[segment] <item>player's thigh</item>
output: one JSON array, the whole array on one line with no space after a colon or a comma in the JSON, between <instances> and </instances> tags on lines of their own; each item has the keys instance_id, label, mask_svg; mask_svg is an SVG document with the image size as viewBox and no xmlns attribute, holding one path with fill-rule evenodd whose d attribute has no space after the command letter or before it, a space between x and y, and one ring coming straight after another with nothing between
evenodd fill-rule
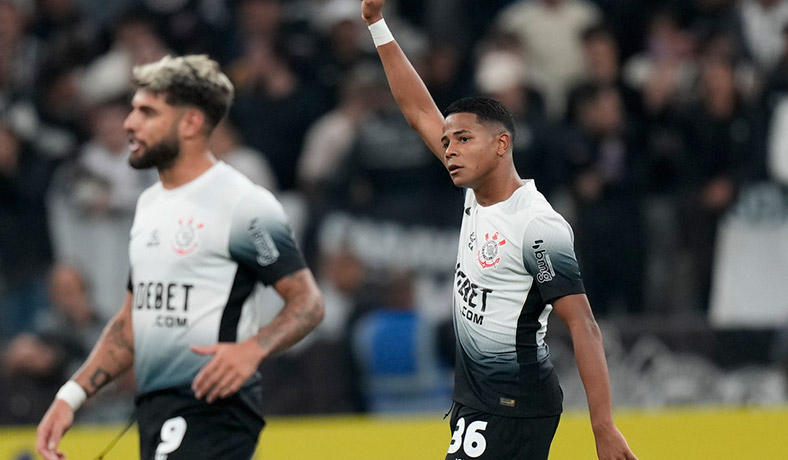
<instances>
[{"instance_id":1,"label":"player's thigh","mask_svg":"<svg viewBox=\"0 0 788 460\"><path fill-rule=\"evenodd\" d=\"M213 407L187 406L177 407L173 410L167 410L166 404L162 404L159 411L153 410L139 411L140 452L142 460L226 459L231 460L248 460L253 456L262 424L250 419L246 422L227 409L221 410Z\"/></svg>"},{"instance_id":2,"label":"player's thigh","mask_svg":"<svg viewBox=\"0 0 788 460\"><path fill-rule=\"evenodd\" d=\"M453 411L450 423L452 434L446 460L467 460L471 459L486 460L508 459L513 460L547 460L551 443L558 425L560 416L536 418L515 418L498 416L481 412L462 406L456 406Z\"/></svg>"}]
</instances>

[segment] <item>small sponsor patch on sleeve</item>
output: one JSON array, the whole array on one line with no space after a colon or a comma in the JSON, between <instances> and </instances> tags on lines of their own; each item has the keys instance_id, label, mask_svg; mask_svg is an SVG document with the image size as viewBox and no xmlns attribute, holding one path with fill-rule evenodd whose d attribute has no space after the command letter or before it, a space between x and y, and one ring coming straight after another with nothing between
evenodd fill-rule
<instances>
[{"instance_id":1,"label":"small sponsor patch on sleeve","mask_svg":"<svg viewBox=\"0 0 788 460\"><path fill-rule=\"evenodd\" d=\"M516 403L515 399L508 398L504 397L500 397L499 400L499 404L503 406L510 407L514 408Z\"/></svg>"},{"instance_id":2,"label":"small sponsor patch on sleeve","mask_svg":"<svg viewBox=\"0 0 788 460\"><path fill-rule=\"evenodd\" d=\"M257 253L256 262L262 266L267 266L272 264L278 260L280 253L275 244L271 235L259 218L255 218L250 222L249 229L250 237L256 249Z\"/></svg>"},{"instance_id":3,"label":"small sponsor patch on sleeve","mask_svg":"<svg viewBox=\"0 0 788 460\"><path fill-rule=\"evenodd\" d=\"M539 283L543 283L551 281L555 277L555 273L551 259L548 253L542 247L544 241L540 239L541 240L536 240L532 246L534 256L537 262L538 271L536 278Z\"/></svg>"}]
</instances>

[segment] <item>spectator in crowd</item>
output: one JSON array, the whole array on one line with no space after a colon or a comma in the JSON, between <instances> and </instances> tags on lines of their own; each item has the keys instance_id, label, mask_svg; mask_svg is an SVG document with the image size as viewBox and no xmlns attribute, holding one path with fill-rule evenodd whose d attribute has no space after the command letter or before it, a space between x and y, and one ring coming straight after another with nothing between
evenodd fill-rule
<instances>
[{"instance_id":1,"label":"spectator in crowd","mask_svg":"<svg viewBox=\"0 0 788 460\"><path fill-rule=\"evenodd\" d=\"M60 382L78 367L100 335L103 324L92 307L86 283L79 271L72 267L58 266L53 269L48 281L49 309L40 313L35 331L20 333L13 338L2 354L3 370L0 380L0 413L4 414L2 421L6 423L28 424L35 423L47 409L46 401L55 394Z\"/></svg>"},{"instance_id":2,"label":"spectator in crowd","mask_svg":"<svg viewBox=\"0 0 788 460\"><path fill-rule=\"evenodd\" d=\"M363 45L367 43L366 38L366 31L358 20L357 1L353 0L328 0L318 7L314 27L319 32L317 50L313 62L316 83L326 92L332 96L332 104L341 97L340 91L344 81L355 67L371 60L372 54Z\"/></svg>"},{"instance_id":3,"label":"spectator in crowd","mask_svg":"<svg viewBox=\"0 0 788 460\"><path fill-rule=\"evenodd\" d=\"M400 113L393 99L388 95L387 103L362 120L350 152L337 170L331 185L334 195L334 204L357 215L401 223L438 225L453 222L456 217L447 203L458 203L462 196L445 177L443 168L431 161L420 138L409 126Z\"/></svg>"},{"instance_id":4,"label":"spectator in crowd","mask_svg":"<svg viewBox=\"0 0 788 460\"><path fill-rule=\"evenodd\" d=\"M30 96L34 89L39 66L43 56L45 44L37 37L26 32L32 11L24 7L24 3L11 0L1 0L0 5L0 114L6 110L15 96L20 95Z\"/></svg>"},{"instance_id":5,"label":"spectator in crowd","mask_svg":"<svg viewBox=\"0 0 788 460\"><path fill-rule=\"evenodd\" d=\"M128 100L124 97L93 104L87 116L91 136L80 148L75 158L59 167L52 185L48 206L57 259L85 267L85 275L92 287L99 317L106 321L116 313L115 309L123 294L117 287L124 285L129 275L128 252L128 234L139 194L157 179L153 171L134 171L128 164L128 139L122 128L128 109Z\"/></svg>"},{"instance_id":6,"label":"spectator in crowd","mask_svg":"<svg viewBox=\"0 0 788 460\"><path fill-rule=\"evenodd\" d=\"M545 95L549 115L553 118L560 118L564 114L567 92L573 83L582 75L583 69L582 51L580 37L583 30L600 20L600 12L593 3L586 0L520 0L514 2L500 12L496 20L496 27L501 31L511 33L519 39L525 53L529 81Z\"/></svg>"},{"instance_id":7,"label":"spectator in crowd","mask_svg":"<svg viewBox=\"0 0 788 460\"><path fill-rule=\"evenodd\" d=\"M341 86L340 99L335 108L323 115L310 126L305 135L304 146L299 158L297 170L299 188L314 205L324 201L323 191L326 185L332 182L340 167L345 161L357 136L358 130L364 119L387 103L389 97L385 91L386 87L385 77L377 67L362 64L351 70L346 76ZM354 2L354 11L358 8Z\"/></svg>"},{"instance_id":8,"label":"spectator in crowd","mask_svg":"<svg viewBox=\"0 0 788 460\"><path fill-rule=\"evenodd\" d=\"M772 71L782 55L784 46L783 30L788 24L788 1L782 0L740 0L739 5L739 19L741 26L741 31L746 49L764 73Z\"/></svg>"},{"instance_id":9,"label":"spectator in crowd","mask_svg":"<svg viewBox=\"0 0 788 460\"><path fill-rule=\"evenodd\" d=\"M45 202L53 167L53 161L41 155L14 130L4 119L0 118L0 279L2 283L0 290L0 344L19 333L33 331L35 316L46 307L46 274L52 261L52 251Z\"/></svg>"},{"instance_id":10,"label":"spectator in crowd","mask_svg":"<svg viewBox=\"0 0 788 460\"><path fill-rule=\"evenodd\" d=\"M627 121L621 93L613 86L590 86L578 99L576 133L566 146L566 155L570 176L570 185L576 208L576 243L579 264L583 268L585 286L596 313L600 316L625 313L637 314L642 312L642 293L644 270L644 241L641 202L643 196L644 164L637 127Z\"/></svg>"},{"instance_id":11,"label":"spectator in crowd","mask_svg":"<svg viewBox=\"0 0 788 460\"><path fill-rule=\"evenodd\" d=\"M36 2L36 13L31 25L31 30L34 35L51 44L55 44L58 41L63 41L74 40L78 36L87 32L88 24L83 17L78 0L40 0Z\"/></svg>"},{"instance_id":12,"label":"spectator in crowd","mask_svg":"<svg viewBox=\"0 0 788 460\"><path fill-rule=\"evenodd\" d=\"M716 234L719 220L735 200L738 189L747 182L764 177L764 144L763 121L758 113L744 102L736 86L733 63L723 59L709 59L702 63L698 91L699 99L687 112L685 126L689 152L684 176L685 202L685 233L690 252L694 257L697 293L697 308L704 312L708 307Z\"/></svg>"},{"instance_id":13,"label":"spectator in crowd","mask_svg":"<svg viewBox=\"0 0 788 460\"><path fill-rule=\"evenodd\" d=\"M568 106L567 115L571 118L574 114L574 106L578 92L582 92L584 87L588 85L607 85L616 87L622 98L627 117L639 120L642 116L642 105L639 92L624 82L621 72L619 47L614 34L605 24L599 23L585 29L582 34L582 45L584 68L584 75L570 91L568 99Z\"/></svg>"},{"instance_id":14,"label":"spectator in crowd","mask_svg":"<svg viewBox=\"0 0 788 460\"><path fill-rule=\"evenodd\" d=\"M697 70L695 59L695 40L687 28L682 22L677 12L667 7L655 9L649 18L645 41L645 48L628 59L623 68L623 78L627 84L641 92L646 109L659 110L663 105L686 106L692 98Z\"/></svg>"},{"instance_id":15,"label":"spectator in crowd","mask_svg":"<svg viewBox=\"0 0 788 460\"><path fill-rule=\"evenodd\" d=\"M763 92L762 103L766 110L768 131L767 136L768 147L767 154L767 171L770 178L784 184L788 184L788 26L783 31L783 50L780 60L776 65L774 70L767 76L767 82Z\"/></svg>"},{"instance_id":16,"label":"spectator in crowd","mask_svg":"<svg viewBox=\"0 0 788 460\"><path fill-rule=\"evenodd\" d=\"M493 48L481 54L477 62L475 77L476 86L482 94L498 100L509 110L513 117L517 134L514 140L513 155L515 166L520 173L535 180L543 194L549 196L561 188L563 168L560 153L555 150L552 138L557 133L554 124L547 118L544 99L541 94L532 88L528 83L521 56L510 51Z\"/></svg>"},{"instance_id":17,"label":"spectator in crowd","mask_svg":"<svg viewBox=\"0 0 788 460\"><path fill-rule=\"evenodd\" d=\"M81 78L81 96L87 104L91 104L124 96L131 93L132 89L130 81L132 67L158 60L170 51L149 17L144 14L134 12L125 14L118 19L113 28L113 39L110 49L90 62L86 67Z\"/></svg>"},{"instance_id":18,"label":"spectator in crowd","mask_svg":"<svg viewBox=\"0 0 788 460\"><path fill-rule=\"evenodd\" d=\"M226 25L231 16L227 2L207 2L203 0L180 0L172 1L150 0L137 0L132 7L137 11L143 11L150 19L150 23L160 31L164 41L175 50L176 54L204 54L215 55L221 52L221 38L233 28Z\"/></svg>"},{"instance_id":19,"label":"spectator in crowd","mask_svg":"<svg viewBox=\"0 0 788 460\"><path fill-rule=\"evenodd\" d=\"M463 55L455 44L444 41L437 41L433 39L428 42L428 47L422 60L419 64L419 69L428 88L434 96L437 105L444 108L454 101L474 91L474 85L472 79L471 65L468 61L467 55Z\"/></svg>"},{"instance_id":20,"label":"spectator in crowd","mask_svg":"<svg viewBox=\"0 0 788 460\"><path fill-rule=\"evenodd\" d=\"M223 120L214 130L211 140L211 149L216 158L223 161L241 172L256 184L262 186L272 192L276 192L278 187L274 173L264 154L244 144L236 128L227 120Z\"/></svg>"},{"instance_id":21,"label":"spectator in crowd","mask_svg":"<svg viewBox=\"0 0 788 460\"><path fill-rule=\"evenodd\" d=\"M294 188L297 165L304 135L310 124L328 109L330 104L329 97L304 81L293 69L285 56L269 42L257 38L246 42L245 54L231 65L227 73L237 87L237 98L229 117L250 147L265 152L275 173L280 189L286 191Z\"/></svg>"}]
</instances>

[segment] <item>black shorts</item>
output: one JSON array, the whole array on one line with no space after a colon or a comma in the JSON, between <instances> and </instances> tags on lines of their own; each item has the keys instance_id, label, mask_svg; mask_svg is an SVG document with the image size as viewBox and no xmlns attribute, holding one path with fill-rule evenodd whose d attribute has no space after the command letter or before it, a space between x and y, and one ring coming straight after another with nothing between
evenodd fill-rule
<instances>
[{"instance_id":1,"label":"black shorts","mask_svg":"<svg viewBox=\"0 0 788 460\"><path fill-rule=\"evenodd\" d=\"M192 395L179 392L163 391L141 396L137 401L137 412L140 440L140 459L145 460L217 459L240 460L249 460L253 456L264 421L236 396L209 404L197 399Z\"/></svg>"},{"instance_id":2,"label":"black shorts","mask_svg":"<svg viewBox=\"0 0 788 460\"><path fill-rule=\"evenodd\" d=\"M500 416L478 411L462 405L455 403L451 414L450 425L452 432L451 442L445 460L469 460L473 459L486 460L547 460L551 443L559 423L560 415L548 417L518 418Z\"/></svg>"}]
</instances>

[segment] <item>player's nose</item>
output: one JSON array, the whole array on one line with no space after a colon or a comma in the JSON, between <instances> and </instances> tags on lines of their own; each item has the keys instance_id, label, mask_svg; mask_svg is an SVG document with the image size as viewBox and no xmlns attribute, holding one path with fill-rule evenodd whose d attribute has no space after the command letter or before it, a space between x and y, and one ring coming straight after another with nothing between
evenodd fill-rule
<instances>
[{"instance_id":1,"label":"player's nose","mask_svg":"<svg viewBox=\"0 0 788 460\"><path fill-rule=\"evenodd\" d=\"M450 141L445 150L444 156L447 159L454 157L458 155L457 149L455 148L455 144L451 142Z\"/></svg>"},{"instance_id":2,"label":"player's nose","mask_svg":"<svg viewBox=\"0 0 788 460\"><path fill-rule=\"evenodd\" d=\"M132 132L134 130L135 122L134 112L133 111L128 114L123 123L123 129L128 132Z\"/></svg>"}]
</instances>

